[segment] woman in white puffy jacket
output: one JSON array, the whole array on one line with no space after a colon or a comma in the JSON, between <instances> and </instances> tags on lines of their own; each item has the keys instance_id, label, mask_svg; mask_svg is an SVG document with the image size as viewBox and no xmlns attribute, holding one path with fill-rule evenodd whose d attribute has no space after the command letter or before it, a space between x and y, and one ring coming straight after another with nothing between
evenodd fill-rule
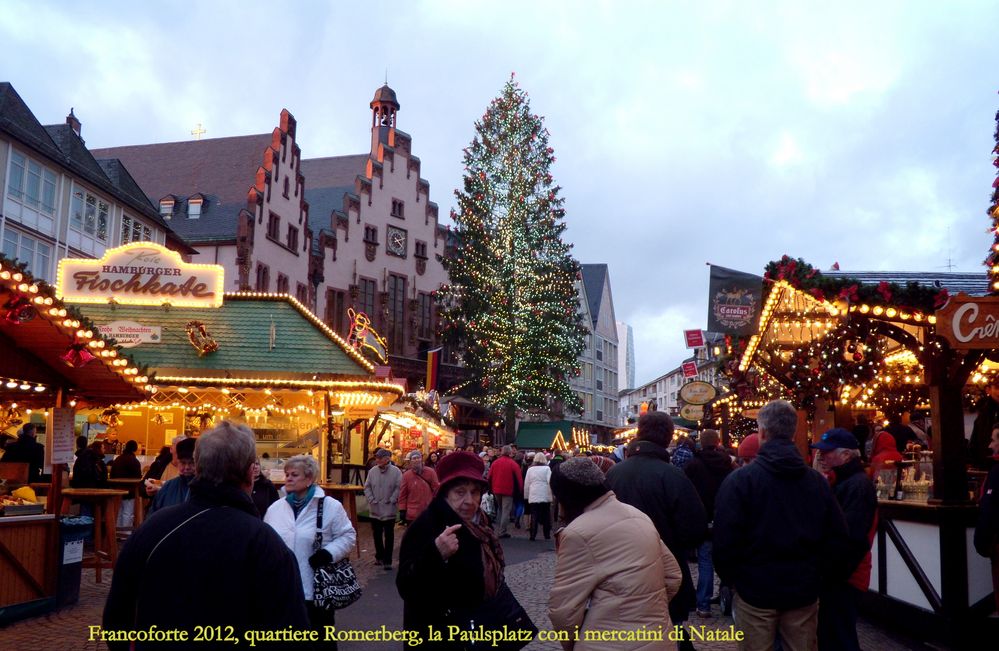
<instances>
[{"instance_id":1,"label":"woman in white puffy jacket","mask_svg":"<svg viewBox=\"0 0 999 651\"><path fill-rule=\"evenodd\" d=\"M551 472L547 458L541 451L534 455L532 466L528 469L524 479L524 496L531 513L530 540L535 541L539 523L542 525L543 533L546 540L551 538L551 503L553 498L550 486Z\"/></svg>"},{"instance_id":2,"label":"woman in white puffy jacket","mask_svg":"<svg viewBox=\"0 0 999 651\"><path fill-rule=\"evenodd\" d=\"M315 481L319 474L319 463L310 455L297 455L287 460L284 464L286 497L274 502L268 509L263 521L272 527L297 558L311 627L322 634L323 626L334 624L334 611L315 608L313 602L313 586L315 569L329 562L346 558L355 545L356 533L341 503L325 494ZM317 526L318 504L323 500L322 527L322 546L317 552L314 548Z\"/></svg>"}]
</instances>

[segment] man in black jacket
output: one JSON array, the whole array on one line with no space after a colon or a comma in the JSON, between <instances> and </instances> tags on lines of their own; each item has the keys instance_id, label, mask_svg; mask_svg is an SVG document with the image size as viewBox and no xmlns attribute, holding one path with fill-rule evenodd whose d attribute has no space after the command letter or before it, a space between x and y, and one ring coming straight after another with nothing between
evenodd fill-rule
<instances>
[{"instance_id":1,"label":"man in black jacket","mask_svg":"<svg viewBox=\"0 0 999 651\"><path fill-rule=\"evenodd\" d=\"M309 625L297 560L274 530L262 522L250 497L255 456L255 439L249 428L225 422L198 438L195 456L197 477L191 485L191 500L161 510L149 517L128 540L119 556L105 608L101 636L112 650L130 648L125 636L130 631L144 634L155 628L161 636L177 630L188 635L186 641L145 641L140 637L133 648L180 649L203 646L195 643L196 627L213 627L207 632L215 634L206 648L229 648L234 643L224 638L244 640L245 631L307 630Z\"/></svg>"},{"instance_id":2,"label":"man in black jacket","mask_svg":"<svg viewBox=\"0 0 999 651\"><path fill-rule=\"evenodd\" d=\"M694 452L694 456L684 467L684 471L693 484L704 505L709 521L713 521L716 495L722 482L733 471L733 461L729 454L723 449L719 447L720 437L717 430L707 429L700 434L700 449ZM698 616L711 617L710 604L714 587L714 572L712 560L712 544L709 536L698 548L698 577L696 593L696 608Z\"/></svg>"},{"instance_id":3,"label":"man in black jacket","mask_svg":"<svg viewBox=\"0 0 999 651\"><path fill-rule=\"evenodd\" d=\"M850 544L848 565L854 573L847 579L825 582L820 593L820 603L818 625L818 642L820 651L859 651L860 647L856 631L857 603L862 591L866 591L870 582L871 566L870 550L873 540L877 509L877 499L874 484L864 471L856 438L849 430L835 427L823 434L822 439L810 446L817 451L819 468L823 472L833 472L835 480L833 487L835 496L844 514Z\"/></svg>"},{"instance_id":4,"label":"man in black jacket","mask_svg":"<svg viewBox=\"0 0 999 651\"><path fill-rule=\"evenodd\" d=\"M986 391L986 395L977 402L975 408L976 416L968 444L968 463L981 470L990 470L995 463L990 448L993 428L999 423L999 374L994 374Z\"/></svg>"},{"instance_id":5,"label":"man in black jacket","mask_svg":"<svg viewBox=\"0 0 999 651\"><path fill-rule=\"evenodd\" d=\"M36 441L36 426L32 423L28 423L23 426L17 441L7 443L4 454L0 461L5 462L19 462L28 464L28 483L41 482L44 459L44 446Z\"/></svg>"},{"instance_id":6,"label":"man in black jacket","mask_svg":"<svg viewBox=\"0 0 999 651\"><path fill-rule=\"evenodd\" d=\"M819 591L823 580L844 580L849 573L847 566L848 544L844 518L827 480L819 473L806 465L793 442L798 415L790 403L778 399L761 408L758 417L759 436L763 443L754 462L731 473L722 484L717 495L713 537L713 556L715 568L722 580L736 588L736 624L743 632L745 649L771 649L779 632L785 651L814 649L817 643L817 619Z\"/></svg>"},{"instance_id":7,"label":"man in black jacket","mask_svg":"<svg viewBox=\"0 0 999 651\"><path fill-rule=\"evenodd\" d=\"M627 446L627 459L612 468L607 475L608 483L618 499L644 512L653 522L663 542L680 562L683 577L679 593L668 603L671 620L682 631L696 600L690 569L686 560L690 551L697 548L707 535L707 514L693 484L679 468L671 464L666 449L672 439L674 428L672 420L666 412L650 411L639 418L637 439ZM689 638L679 642L679 649L693 649Z\"/></svg>"}]
</instances>

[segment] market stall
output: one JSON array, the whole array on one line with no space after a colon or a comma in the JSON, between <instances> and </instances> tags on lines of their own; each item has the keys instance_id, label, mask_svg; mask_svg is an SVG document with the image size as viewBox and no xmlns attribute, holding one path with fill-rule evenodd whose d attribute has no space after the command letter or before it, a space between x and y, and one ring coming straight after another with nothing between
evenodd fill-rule
<instances>
[{"instance_id":1,"label":"market stall","mask_svg":"<svg viewBox=\"0 0 999 651\"><path fill-rule=\"evenodd\" d=\"M911 275L903 285L884 274L824 275L802 261L786 257L767 266L765 297L757 333L745 340L729 340L731 390L710 405L736 440L747 432L746 423L755 419L757 409L771 399L788 399L800 410L797 443L808 459L808 444L834 425L851 429L861 414L874 423L897 420L916 410L929 411L932 421L927 440L907 447L905 462L876 478L881 498L878 530L873 549L873 574L865 602L871 611L945 637L967 628L990 610L992 588L988 560L975 555L971 543L977 509L971 498L965 464L964 406L995 370L983 346L976 351L958 346L944 334L938 320L953 313L955 303L947 288L986 290L983 275L957 274Z\"/></svg>"},{"instance_id":2,"label":"market stall","mask_svg":"<svg viewBox=\"0 0 999 651\"><path fill-rule=\"evenodd\" d=\"M119 441L135 439L145 451L154 452L180 434L197 435L222 418L247 423L256 432L258 453L270 457L272 464L299 453L314 454L319 459L323 478L331 479L331 469L350 460L352 424L372 418L378 408L392 404L404 389L386 376L377 377L374 365L289 295L257 292L222 293L222 269L216 265L188 265L173 251L145 242L109 250L101 260L65 260L60 263L59 289L67 301L81 302L80 309L108 336L120 342L156 376L143 400L120 401L110 410L83 412L85 420L112 430Z\"/></svg>"},{"instance_id":3,"label":"market stall","mask_svg":"<svg viewBox=\"0 0 999 651\"><path fill-rule=\"evenodd\" d=\"M55 606L60 553L59 525L55 512L60 499L66 465L73 461L75 430L72 417L76 407L98 406L120 400L140 400L146 395L147 375L73 308L64 304L47 284L35 281L23 266L0 255L0 430L12 435L27 422L37 427L37 441L45 446L45 476L51 475L51 485L34 484L31 492L48 493L48 514L41 514L46 500L34 506L29 500L0 496L0 560L0 624L49 611ZM27 464L13 461L0 459L1 493L31 494L24 488L16 489L27 480Z\"/></svg>"}]
</instances>

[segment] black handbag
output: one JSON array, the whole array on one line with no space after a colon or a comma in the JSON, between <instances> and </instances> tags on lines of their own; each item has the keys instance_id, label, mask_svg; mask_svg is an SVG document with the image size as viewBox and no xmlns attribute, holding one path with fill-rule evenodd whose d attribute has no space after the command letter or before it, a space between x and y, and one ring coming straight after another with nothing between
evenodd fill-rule
<instances>
[{"instance_id":1,"label":"black handbag","mask_svg":"<svg viewBox=\"0 0 999 651\"><path fill-rule=\"evenodd\" d=\"M447 624L458 626L460 630L477 634L481 631L496 631L496 639L488 639L464 643L466 649L498 649L502 651L517 651L531 642L537 635L538 629L522 606L504 581L494 597L486 600L477 607L469 611L461 610L450 610L446 616Z\"/></svg>"},{"instance_id":2,"label":"black handbag","mask_svg":"<svg viewBox=\"0 0 999 651\"><path fill-rule=\"evenodd\" d=\"M325 610L332 610L345 608L359 599L362 594L362 589L357 579L353 568L346 557L338 561L332 561L314 570L313 602L315 607ZM314 544L314 552L322 548L322 516L325 497L318 501L317 516L317 529Z\"/></svg>"}]
</instances>

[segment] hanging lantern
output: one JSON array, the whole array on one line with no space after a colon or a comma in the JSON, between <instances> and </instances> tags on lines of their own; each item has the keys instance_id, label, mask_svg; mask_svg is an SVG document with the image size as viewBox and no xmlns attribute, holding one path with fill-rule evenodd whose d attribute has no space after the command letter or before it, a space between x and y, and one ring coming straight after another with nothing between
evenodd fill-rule
<instances>
[{"instance_id":1,"label":"hanging lantern","mask_svg":"<svg viewBox=\"0 0 999 651\"><path fill-rule=\"evenodd\" d=\"M87 344L76 341L70 347L68 351L59 358L71 368L80 368L97 358L87 350Z\"/></svg>"},{"instance_id":2,"label":"hanging lantern","mask_svg":"<svg viewBox=\"0 0 999 651\"><path fill-rule=\"evenodd\" d=\"M23 296L10 299L5 306L7 310L5 317L6 321L14 325L20 325L28 322L34 319L37 315L37 311L28 298Z\"/></svg>"}]
</instances>

